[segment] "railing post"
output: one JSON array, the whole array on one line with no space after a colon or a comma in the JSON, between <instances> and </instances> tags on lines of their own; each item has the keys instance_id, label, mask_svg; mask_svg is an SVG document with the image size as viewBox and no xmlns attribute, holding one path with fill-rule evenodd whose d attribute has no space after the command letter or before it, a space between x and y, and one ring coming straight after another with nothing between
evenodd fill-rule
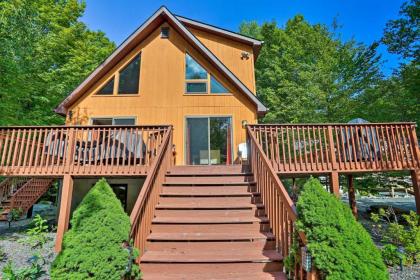
<instances>
[{"instance_id":1,"label":"railing post","mask_svg":"<svg viewBox=\"0 0 420 280\"><path fill-rule=\"evenodd\" d=\"M64 169L64 173L69 174L70 172L71 165L74 164L74 157L73 159L75 149L74 145L75 141L75 129L74 127L70 127L68 130L68 136L67 151L63 151L66 152L65 164Z\"/></svg>"},{"instance_id":2,"label":"railing post","mask_svg":"<svg viewBox=\"0 0 420 280\"><path fill-rule=\"evenodd\" d=\"M59 216L57 228L57 233L55 247L55 252L60 252L62 247L62 243L64 235L68 228L70 217L71 206L73 191L73 178L69 175L64 175L63 180L60 201L59 212Z\"/></svg>"},{"instance_id":3,"label":"railing post","mask_svg":"<svg viewBox=\"0 0 420 280\"><path fill-rule=\"evenodd\" d=\"M410 134L411 142L414 146L413 148L414 152L414 155L412 155L416 158L417 164L416 164L419 168L420 166L420 152L418 144L418 141L416 133L415 125L412 125L410 130Z\"/></svg>"},{"instance_id":4,"label":"railing post","mask_svg":"<svg viewBox=\"0 0 420 280\"><path fill-rule=\"evenodd\" d=\"M332 129L333 129L331 125L328 125L327 132L328 130L328 137L329 147L331 158L332 171L333 170L337 170L337 163L336 158L335 147L334 142Z\"/></svg>"},{"instance_id":5,"label":"railing post","mask_svg":"<svg viewBox=\"0 0 420 280\"><path fill-rule=\"evenodd\" d=\"M339 175L337 171L332 171L329 176L330 186L330 192L336 196L337 197L339 197L340 196L339 191Z\"/></svg>"},{"instance_id":6,"label":"railing post","mask_svg":"<svg viewBox=\"0 0 420 280\"><path fill-rule=\"evenodd\" d=\"M413 187L414 194L415 198L417 214L420 215L420 169L416 169L418 170L411 170L411 176Z\"/></svg>"}]
</instances>

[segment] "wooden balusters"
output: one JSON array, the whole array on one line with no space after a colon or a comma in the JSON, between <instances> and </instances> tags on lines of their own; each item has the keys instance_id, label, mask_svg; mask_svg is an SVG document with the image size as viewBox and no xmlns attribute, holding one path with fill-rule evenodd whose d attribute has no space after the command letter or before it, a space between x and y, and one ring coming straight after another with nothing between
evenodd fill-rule
<instances>
[{"instance_id":1,"label":"wooden balusters","mask_svg":"<svg viewBox=\"0 0 420 280\"><path fill-rule=\"evenodd\" d=\"M163 134L159 133L154 135L153 137L161 138L161 143L157 149L149 171L133 209L130 217L132 228L130 236L134 241L134 246L140 249L140 254L143 254L145 250L146 238L150 232L152 221L154 217L154 211L157 204L162 189L162 185L165 179L166 172L173 166L174 160L174 156L172 152L173 141L172 136L172 129L170 126ZM148 133L147 138L153 134ZM149 146L152 143L148 143Z\"/></svg>"},{"instance_id":2,"label":"wooden balusters","mask_svg":"<svg viewBox=\"0 0 420 280\"><path fill-rule=\"evenodd\" d=\"M272 124L250 125L250 131L254 136L276 171L284 173L305 173L341 171L379 171L411 169L419 167L420 161L418 153L417 137L415 133L415 127L414 123L368 124L310 124L306 125L296 124Z\"/></svg>"},{"instance_id":3,"label":"wooden balusters","mask_svg":"<svg viewBox=\"0 0 420 280\"><path fill-rule=\"evenodd\" d=\"M82 175L131 174L145 174L156 156L157 151L162 143L164 134L170 126L52 126L50 127L8 127L0 128L0 175L8 175L21 176L30 175L61 176L65 174Z\"/></svg>"},{"instance_id":4,"label":"wooden balusters","mask_svg":"<svg viewBox=\"0 0 420 280\"><path fill-rule=\"evenodd\" d=\"M283 256L288 256L291 249L294 236L298 236L295 226L297 215L294 205L273 167L269 158L262 148L266 145L261 145L262 142L258 141L255 133L248 126L247 131L247 142L250 148L250 166L256 182L257 193L259 191L265 210L265 212L269 220L271 230L275 237L276 245L277 250L281 251ZM297 130L296 133L303 133Z\"/></svg>"}]
</instances>

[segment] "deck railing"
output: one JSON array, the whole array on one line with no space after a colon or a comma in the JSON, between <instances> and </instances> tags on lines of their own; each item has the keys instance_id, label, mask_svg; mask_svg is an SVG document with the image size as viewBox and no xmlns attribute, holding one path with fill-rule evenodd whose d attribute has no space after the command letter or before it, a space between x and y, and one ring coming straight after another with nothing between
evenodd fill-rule
<instances>
[{"instance_id":1,"label":"deck railing","mask_svg":"<svg viewBox=\"0 0 420 280\"><path fill-rule=\"evenodd\" d=\"M154 214L155 207L158 203L159 197L162 190L162 185L165 179L166 172L174 165L174 160L172 127L169 127L164 133L162 143L157 151L156 157L151 166L148 172L148 174L130 216L132 227L130 236L134 242L134 246L140 250L140 255L144 254L146 245L147 237L151 231L152 221Z\"/></svg>"},{"instance_id":2,"label":"deck railing","mask_svg":"<svg viewBox=\"0 0 420 280\"><path fill-rule=\"evenodd\" d=\"M379 171L413 169L420 168L420 158L417 138L414 123L374 123L370 124L282 124L250 125L249 128L276 171L283 173L306 173L327 172L335 170L342 171Z\"/></svg>"},{"instance_id":3,"label":"deck railing","mask_svg":"<svg viewBox=\"0 0 420 280\"><path fill-rule=\"evenodd\" d=\"M297 232L295 224L297 219L297 213L294 204L279 178L276 172L273 168L269 159L263 150L261 144L253 133L252 129L249 125L247 128L247 142L250 153L249 163L255 179L258 193L260 193L263 205L264 205L266 214L269 220L271 230L275 237L276 247L282 254L285 257L289 255L294 238L298 238L298 243L303 246L306 242L305 235L301 232ZM294 279L316 279L316 273L312 272L304 272L299 262L295 262Z\"/></svg>"},{"instance_id":4,"label":"deck railing","mask_svg":"<svg viewBox=\"0 0 420 280\"><path fill-rule=\"evenodd\" d=\"M0 127L0 175L15 176L59 176L64 174L81 175L93 175L144 174L153 161L158 149L162 142L164 133L168 131L169 126L48 126L44 127Z\"/></svg>"}]
</instances>

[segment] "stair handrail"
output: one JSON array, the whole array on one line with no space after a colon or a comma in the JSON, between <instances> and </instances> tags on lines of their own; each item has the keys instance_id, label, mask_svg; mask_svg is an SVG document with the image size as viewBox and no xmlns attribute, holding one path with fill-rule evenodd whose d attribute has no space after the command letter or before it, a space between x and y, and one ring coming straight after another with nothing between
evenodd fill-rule
<instances>
[{"instance_id":1,"label":"stair handrail","mask_svg":"<svg viewBox=\"0 0 420 280\"><path fill-rule=\"evenodd\" d=\"M25 186L29 184L35 180L35 178L31 178L25 182L14 194L11 198L10 201L10 208L11 210L15 208L16 200L19 196L20 193L24 191L25 187ZM23 212L23 209L22 210Z\"/></svg>"},{"instance_id":2,"label":"stair handrail","mask_svg":"<svg viewBox=\"0 0 420 280\"><path fill-rule=\"evenodd\" d=\"M26 182L31 178L23 177L16 177L18 178L12 177L8 177L1 181L0 184L0 205L5 200L12 194L13 190L13 186L16 186L16 191L20 189L20 187L21 187L26 184Z\"/></svg>"},{"instance_id":3,"label":"stair handrail","mask_svg":"<svg viewBox=\"0 0 420 280\"><path fill-rule=\"evenodd\" d=\"M7 199L7 195L10 191L10 187L11 183L9 182L13 179L11 177L7 177L2 181L0 183L0 204L6 197Z\"/></svg>"},{"instance_id":4,"label":"stair handrail","mask_svg":"<svg viewBox=\"0 0 420 280\"><path fill-rule=\"evenodd\" d=\"M276 249L280 251L284 258L288 256L294 242L293 238L298 238L299 247L306 245L306 238L304 232L298 232L295 225L298 215L294 204L283 184L279 178L267 156L258 142L250 127L251 126L247 126L247 142L249 154L248 158L250 167L256 182L257 190L260 194L270 226L275 237L276 245ZM316 273L314 269L308 272L303 271L302 266L299 261L295 260L294 267L294 277L298 280L298 275L303 279L316 279Z\"/></svg>"},{"instance_id":5,"label":"stair handrail","mask_svg":"<svg viewBox=\"0 0 420 280\"><path fill-rule=\"evenodd\" d=\"M19 210L20 215L25 214L29 210L31 206L36 203L48 189L51 185L54 179L50 178L25 178L27 179L17 191L11 196L10 201L10 210L14 209Z\"/></svg>"},{"instance_id":6,"label":"stair handrail","mask_svg":"<svg viewBox=\"0 0 420 280\"><path fill-rule=\"evenodd\" d=\"M132 226L130 234L130 239L132 239L134 247L140 250L140 255L144 254L146 245L146 239L151 229L152 220L154 217L154 210L158 202L159 197L162 190L162 185L165 179L165 176L168 170L173 166L174 162L172 126L169 126L164 134L162 142L158 149L147 175L132 211L130 217L131 224Z\"/></svg>"}]
</instances>

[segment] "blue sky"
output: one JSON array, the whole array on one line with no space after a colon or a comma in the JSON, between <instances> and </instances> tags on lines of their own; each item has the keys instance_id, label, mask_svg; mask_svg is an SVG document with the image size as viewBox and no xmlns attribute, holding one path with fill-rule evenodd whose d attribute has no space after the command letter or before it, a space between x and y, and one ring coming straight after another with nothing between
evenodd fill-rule
<instances>
[{"instance_id":1,"label":"blue sky","mask_svg":"<svg viewBox=\"0 0 420 280\"><path fill-rule=\"evenodd\" d=\"M301 0L285 0L269 1L265 0L253 1L244 0L240 1L214 0L187 1L183 0L171 1L100 0L86 0L87 6L83 20L91 29L104 31L110 39L118 45L149 17L156 10L162 5L166 6L174 13L237 32L241 22L255 20L260 23L267 21L275 20L280 27L290 18L297 14L303 14L310 23L322 23L331 25L335 16L342 27L340 31L344 39L354 38L359 41L369 44L381 38L386 22L390 19L398 18L398 12L403 0ZM382 46L378 49L384 59L383 70L386 75L392 74L392 69L398 66L399 58L386 52L386 47Z\"/></svg>"}]
</instances>

